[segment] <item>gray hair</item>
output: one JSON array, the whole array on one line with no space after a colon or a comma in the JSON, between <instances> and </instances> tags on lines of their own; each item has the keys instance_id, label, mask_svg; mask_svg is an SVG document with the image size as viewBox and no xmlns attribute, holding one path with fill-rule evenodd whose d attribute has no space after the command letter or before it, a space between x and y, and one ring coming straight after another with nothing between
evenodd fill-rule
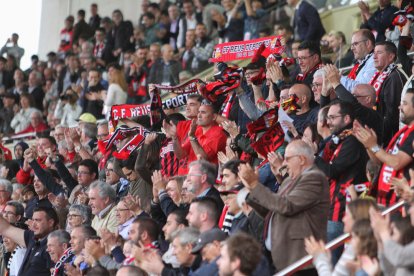
<instances>
[{"instance_id":1,"label":"gray hair","mask_svg":"<svg viewBox=\"0 0 414 276\"><path fill-rule=\"evenodd\" d=\"M71 238L69 233L64 230L55 230L48 235L48 239L53 238L57 238L60 245L61 244L65 244L63 243L69 244Z\"/></svg>"},{"instance_id":2,"label":"gray hair","mask_svg":"<svg viewBox=\"0 0 414 276\"><path fill-rule=\"evenodd\" d=\"M15 208L16 217L17 216L23 216L24 214L24 207L20 202L16 201L15 201L11 200L13 201L8 201L6 204L6 206L11 206Z\"/></svg>"},{"instance_id":3,"label":"gray hair","mask_svg":"<svg viewBox=\"0 0 414 276\"><path fill-rule=\"evenodd\" d=\"M85 123L83 126L83 129L84 135L88 137L89 138L95 138L97 134L97 128L96 124L89 123Z\"/></svg>"},{"instance_id":4,"label":"gray hair","mask_svg":"<svg viewBox=\"0 0 414 276\"><path fill-rule=\"evenodd\" d=\"M193 247L196 244L199 238L200 234L199 230L195 228L191 227L187 227L182 229L181 229L173 233L173 240L177 238L179 238L179 243L183 246L189 244L191 244Z\"/></svg>"},{"instance_id":5,"label":"gray hair","mask_svg":"<svg viewBox=\"0 0 414 276\"><path fill-rule=\"evenodd\" d=\"M317 77L321 77L323 78L326 74L325 70L322 68L323 69L319 69L314 73L313 78Z\"/></svg>"},{"instance_id":6,"label":"gray hair","mask_svg":"<svg viewBox=\"0 0 414 276\"><path fill-rule=\"evenodd\" d=\"M100 181L96 181L90 185L89 191L93 189L97 189L98 191L99 197L104 198L109 197L109 198L111 202L115 202L116 198L116 191L108 184L104 182Z\"/></svg>"},{"instance_id":7,"label":"gray hair","mask_svg":"<svg viewBox=\"0 0 414 276\"><path fill-rule=\"evenodd\" d=\"M91 225L92 215L91 207L86 205L80 204L74 204L70 206L69 211L69 212L73 211L82 216L84 222L83 225Z\"/></svg>"},{"instance_id":8,"label":"gray hair","mask_svg":"<svg viewBox=\"0 0 414 276\"><path fill-rule=\"evenodd\" d=\"M13 190L13 188L12 183L8 180L4 179L0 179L0 187L6 188L5 189L8 193L12 194Z\"/></svg>"},{"instance_id":9,"label":"gray hair","mask_svg":"<svg viewBox=\"0 0 414 276\"><path fill-rule=\"evenodd\" d=\"M13 189L13 193L14 192L19 189L23 189L24 187L25 186L19 183L13 183L12 185Z\"/></svg>"},{"instance_id":10,"label":"gray hair","mask_svg":"<svg viewBox=\"0 0 414 276\"><path fill-rule=\"evenodd\" d=\"M206 174L207 176L207 182L211 185L213 185L215 183L217 175L217 170L216 166L209 162L204 160L198 160L190 163L189 167L191 167L195 165L199 165L199 169L202 174Z\"/></svg>"},{"instance_id":11,"label":"gray hair","mask_svg":"<svg viewBox=\"0 0 414 276\"><path fill-rule=\"evenodd\" d=\"M293 140L288 146L293 149L294 152L298 155L304 156L308 161L313 163L314 161L314 153L311 147L305 142L301 140Z\"/></svg>"},{"instance_id":12,"label":"gray hair","mask_svg":"<svg viewBox=\"0 0 414 276\"><path fill-rule=\"evenodd\" d=\"M97 123L97 127L103 126L107 126L108 128L108 121L103 119L104 120L98 120Z\"/></svg>"}]
</instances>

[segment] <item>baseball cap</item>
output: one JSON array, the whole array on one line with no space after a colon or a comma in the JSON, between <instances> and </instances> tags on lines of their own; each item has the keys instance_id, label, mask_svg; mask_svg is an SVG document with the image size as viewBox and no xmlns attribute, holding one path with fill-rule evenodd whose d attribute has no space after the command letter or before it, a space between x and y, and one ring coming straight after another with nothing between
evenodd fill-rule
<instances>
[{"instance_id":1,"label":"baseball cap","mask_svg":"<svg viewBox=\"0 0 414 276\"><path fill-rule=\"evenodd\" d=\"M192 254L196 254L200 251L201 251L204 246L215 241L222 241L226 239L227 238L227 234L219 229L220 228L214 228L212 229L207 231L200 234L199 238L196 244L192 250L191 252Z\"/></svg>"},{"instance_id":2,"label":"baseball cap","mask_svg":"<svg viewBox=\"0 0 414 276\"><path fill-rule=\"evenodd\" d=\"M88 123L96 124L97 120L95 116L90 113L83 113L79 118L77 121L81 122Z\"/></svg>"}]
</instances>

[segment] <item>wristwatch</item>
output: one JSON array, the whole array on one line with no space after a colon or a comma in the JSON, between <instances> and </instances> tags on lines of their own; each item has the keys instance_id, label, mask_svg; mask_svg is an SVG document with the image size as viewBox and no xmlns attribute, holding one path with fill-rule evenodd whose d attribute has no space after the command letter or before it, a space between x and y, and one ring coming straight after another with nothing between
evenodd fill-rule
<instances>
[{"instance_id":1,"label":"wristwatch","mask_svg":"<svg viewBox=\"0 0 414 276\"><path fill-rule=\"evenodd\" d=\"M81 150L82 146L80 145L79 145L75 147L75 152L77 153Z\"/></svg>"},{"instance_id":2,"label":"wristwatch","mask_svg":"<svg viewBox=\"0 0 414 276\"><path fill-rule=\"evenodd\" d=\"M380 151L381 148L377 145L374 146L370 148L371 152L375 153L374 154Z\"/></svg>"},{"instance_id":3,"label":"wristwatch","mask_svg":"<svg viewBox=\"0 0 414 276\"><path fill-rule=\"evenodd\" d=\"M197 141L197 137L193 136L189 136L189 140L192 141Z\"/></svg>"}]
</instances>

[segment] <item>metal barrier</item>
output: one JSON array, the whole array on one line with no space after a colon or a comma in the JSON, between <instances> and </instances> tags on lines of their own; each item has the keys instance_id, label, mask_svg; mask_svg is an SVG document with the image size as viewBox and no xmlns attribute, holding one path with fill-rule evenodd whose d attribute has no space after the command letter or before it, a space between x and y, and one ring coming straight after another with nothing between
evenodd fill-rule
<instances>
[{"instance_id":1,"label":"metal barrier","mask_svg":"<svg viewBox=\"0 0 414 276\"><path fill-rule=\"evenodd\" d=\"M312 262L313 257L310 255L308 255L290 265L284 269L275 274L275 276L280 276L291 275L295 272L308 265ZM346 233L328 243L325 247L327 250L331 250L336 248L340 246L345 243L346 240L350 237L350 233ZM403 206L405 202L401 201L383 211L382 214L383 216L393 212L397 210Z\"/></svg>"}]
</instances>

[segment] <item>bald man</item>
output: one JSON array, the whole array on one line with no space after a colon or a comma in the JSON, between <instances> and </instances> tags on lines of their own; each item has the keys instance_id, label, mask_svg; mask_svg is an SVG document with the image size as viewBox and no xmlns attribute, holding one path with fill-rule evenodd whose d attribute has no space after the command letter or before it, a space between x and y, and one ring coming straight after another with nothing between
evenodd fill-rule
<instances>
[{"instance_id":1,"label":"bald man","mask_svg":"<svg viewBox=\"0 0 414 276\"><path fill-rule=\"evenodd\" d=\"M293 127L294 127L299 135L303 134L305 126L311 123L313 124L317 122L317 117L319 109L319 105L311 109L310 104L312 97L312 92L308 85L302 84L294 84L289 90L289 97L295 95L299 98L297 103L300 108L294 114L290 114L290 116L293 120L293 126L289 123L285 121L283 123L287 125L292 133L294 133Z\"/></svg>"}]
</instances>

